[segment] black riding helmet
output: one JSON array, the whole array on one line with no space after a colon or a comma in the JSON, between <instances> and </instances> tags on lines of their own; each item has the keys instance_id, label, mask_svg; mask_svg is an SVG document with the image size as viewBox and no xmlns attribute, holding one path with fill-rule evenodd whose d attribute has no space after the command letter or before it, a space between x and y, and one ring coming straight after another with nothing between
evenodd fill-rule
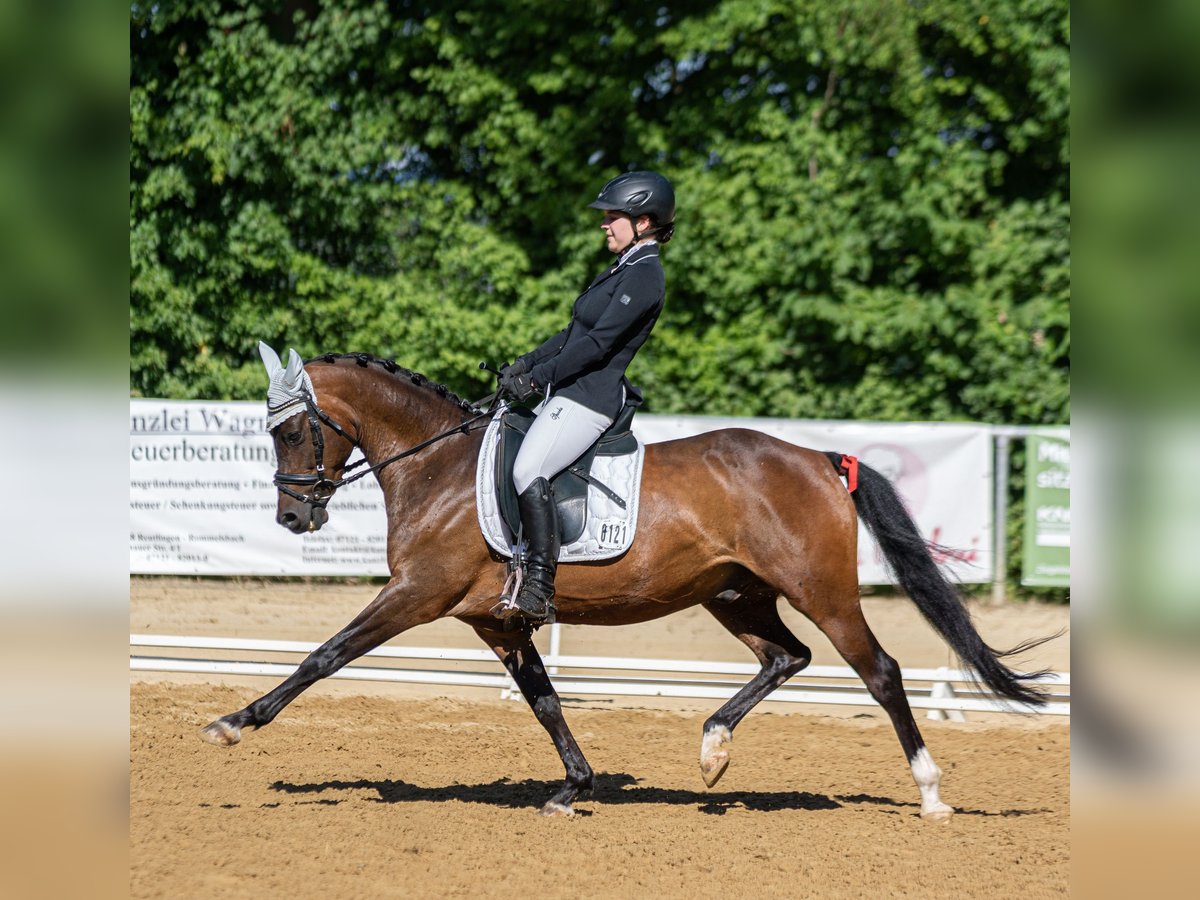
<instances>
[{"instance_id":1,"label":"black riding helmet","mask_svg":"<svg viewBox=\"0 0 1200 900\"><path fill-rule=\"evenodd\" d=\"M636 219L644 214L651 217L658 241L667 243L673 234L675 213L675 197L671 183L661 174L648 171L637 171L619 175L606 184L589 207L609 211L618 211L631 217L635 223L635 241L640 237L636 231Z\"/></svg>"}]
</instances>

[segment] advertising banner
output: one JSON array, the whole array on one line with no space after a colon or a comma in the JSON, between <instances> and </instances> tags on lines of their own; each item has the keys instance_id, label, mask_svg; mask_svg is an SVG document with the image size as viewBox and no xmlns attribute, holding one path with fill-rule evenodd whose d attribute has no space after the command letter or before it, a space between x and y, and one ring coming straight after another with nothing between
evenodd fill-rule
<instances>
[{"instance_id":1,"label":"advertising banner","mask_svg":"<svg viewBox=\"0 0 1200 900\"><path fill-rule=\"evenodd\" d=\"M1027 440L1023 569L1022 584L1034 586L1070 586L1070 439L1034 433Z\"/></svg>"},{"instance_id":2,"label":"advertising banner","mask_svg":"<svg viewBox=\"0 0 1200 900\"><path fill-rule=\"evenodd\" d=\"M265 403L222 403L132 400L130 418L130 572L140 574L271 575L386 575L386 522L382 494L375 480L369 476L337 492L330 521L320 532L298 536L275 523L277 492L271 480L276 467L273 441L265 431Z\"/></svg>"},{"instance_id":3,"label":"advertising banner","mask_svg":"<svg viewBox=\"0 0 1200 900\"><path fill-rule=\"evenodd\" d=\"M265 575L386 575L386 521L381 490L370 476L340 490L329 505L330 521L318 532L298 536L276 524L275 458L272 440L265 432L265 404L258 402L163 401L136 399L130 401L130 572L137 574ZM992 577L991 439L986 427L973 425L806 422L791 420L638 415L633 430L647 444L728 427L752 428L798 445L850 454L883 473L896 485L925 537L950 549L939 556L953 576L964 582L989 582ZM860 526L859 555L860 580L870 585L891 581L874 544Z\"/></svg>"}]
</instances>

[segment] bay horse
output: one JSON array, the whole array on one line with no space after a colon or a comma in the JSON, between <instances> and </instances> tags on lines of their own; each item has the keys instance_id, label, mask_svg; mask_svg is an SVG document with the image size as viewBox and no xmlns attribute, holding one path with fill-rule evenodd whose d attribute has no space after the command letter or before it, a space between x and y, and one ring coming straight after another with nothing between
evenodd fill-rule
<instances>
[{"instance_id":1,"label":"bay horse","mask_svg":"<svg viewBox=\"0 0 1200 900\"><path fill-rule=\"evenodd\" d=\"M940 770L925 747L904 692L899 665L881 648L861 612L857 568L857 515L874 534L901 586L956 653L994 693L1017 704L1040 705L1045 697L1031 682L1038 674L1018 674L999 660L1042 641L999 652L983 643L954 585L941 573L893 486L865 464L857 467L857 487L850 493L838 474L843 455L801 448L752 430L727 429L646 446L636 543L611 562L561 565L558 577L558 621L569 624L620 625L650 620L699 604L756 655L762 669L703 724L699 766L706 785L713 787L729 765L732 732L752 708L811 661L811 651L782 623L777 606L780 597L816 623L890 717L920 794L922 818L944 822L955 811L939 798ZM545 815L572 815L575 798L592 788L593 772L571 733L527 625L510 630L490 613L506 576L506 561L488 547L476 522L475 470L487 414L419 374L362 354L326 355L303 364L293 350L295 372L311 389L298 412L272 428L278 463L277 523L300 535L326 522L325 504L343 478L351 451L358 446L381 484L386 503L390 581L350 623L312 653L274 690L202 729L204 739L224 747L238 743L245 728L266 726L306 688L406 630L448 616L464 621L493 650L552 739L565 768L565 782L540 810Z\"/></svg>"}]
</instances>

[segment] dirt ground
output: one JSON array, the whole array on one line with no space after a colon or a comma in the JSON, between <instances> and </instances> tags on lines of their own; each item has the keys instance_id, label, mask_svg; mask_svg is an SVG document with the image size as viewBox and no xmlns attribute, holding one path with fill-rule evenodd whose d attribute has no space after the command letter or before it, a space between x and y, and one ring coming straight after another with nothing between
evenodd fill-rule
<instances>
[{"instance_id":1,"label":"dirt ground","mask_svg":"<svg viewBox=\"0 0 1200 900\"><path fill-rule=\"evenodd\" d=\"M737 728L729 772L713 789L705 789L697 768L701 723L717 702L565 700L568 722L597 775L596 791L577 803L574 819L545 819L534 814L560 782L563 770L551 743L528 709L491 691L339 682L317 684L266 727L227 751L200 742L198 728L272 688L277 679L132 673L130 693L131 804L130 885L134 897L436 897L524 895L545 897L727 896L731 892L839 898L869 895L923 897L1058 896L1069 891L1069 728L1063 719L993 716L962 723L919 721L931 751L944 771L942 797L960 813L944 826L920 821L917 791L887 718L877 708L850 710L766 702ZM372 585L145 578L131 582L130 632L324 640L375 595ZM562 653L750 661L750 654L700 610L626 628L564 628ZM953 664L944 647L905 600L867 597L863 607L882 644L905 667ZM1055 632L1068 625L1063 607L1010 604L973 608L981 634L996 647ZM393 644L475 647L473 632L457 622L439 622L413 631ZM1069 635L1043 646L1020 665L1069 670ZM820 664L841 664L824 637L789 612L789 622Z\"/></svg>"}]
</instances>

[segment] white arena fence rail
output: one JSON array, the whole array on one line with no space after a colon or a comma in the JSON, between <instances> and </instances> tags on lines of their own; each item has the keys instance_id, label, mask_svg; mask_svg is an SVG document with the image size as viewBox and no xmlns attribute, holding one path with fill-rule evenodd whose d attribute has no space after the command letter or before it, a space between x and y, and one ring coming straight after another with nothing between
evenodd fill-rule
<instances>
[{"instance_id":1,"label":"white arena fence rail","mask_svg":"<svg viewBox=\"0 0 1200 900\"><path fill-rule=\"evenodd\" d=\"M560 695L633 696L723 700L733 696L760 668L753 663L561 655L554 648L542 658ZM204 659L187 656L142 655L134 649L212 651L228 654L308 655L320 645L313 643L275 640L130 634L130 671L226 675L287 677L296 670L296 663L244 659ZM421 662L427 665L417 668L352 663L330 677L341 679L498 689L503 697L519 697L515 684L491 651L485 650L383 646L364 655L361 660ZM963 721L967 712L999 712L1028 711L996 697L964 671L943 667L901 670L911 707L928 710L927 718ZM768 696L768 701L857 706L878 706L856 674L850 667L810 666ZM1051 699L1038 714L1065 716L1070 715L1070 674L1055 672L1042 678ZM436 663L476 664L447 670Z\"/></svg>"}]
</instances>

